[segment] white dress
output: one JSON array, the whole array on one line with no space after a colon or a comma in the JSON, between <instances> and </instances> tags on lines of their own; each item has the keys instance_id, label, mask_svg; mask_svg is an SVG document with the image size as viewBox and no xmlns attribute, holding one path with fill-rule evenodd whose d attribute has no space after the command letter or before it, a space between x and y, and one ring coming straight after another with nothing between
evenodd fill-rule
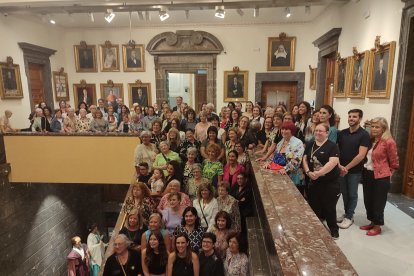
<instances>
[{"instance_id":1,"label":"white dress","mask_svg":"<svg viewBox=\"0 0 414 276\"><path fill-rule=\"evenodd\" d=\"M96 265L101 266L104 255L104 245L103 241L101 244L100 240L100 236L92 233L91 232L88 236L87 241L87 246L90 253L91 259L91 265Z\"/></svg>"}]
</instances>

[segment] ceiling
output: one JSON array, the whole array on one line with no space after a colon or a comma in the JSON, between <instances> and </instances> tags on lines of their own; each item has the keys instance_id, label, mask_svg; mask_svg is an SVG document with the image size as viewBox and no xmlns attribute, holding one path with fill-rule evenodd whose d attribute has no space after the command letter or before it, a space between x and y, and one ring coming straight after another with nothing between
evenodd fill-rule
<instances>
[{"instance_id":1,"label":"ceiling","mask_svg":"<svg viewBox=\"0 0 414 276\"><path fill-rule=\"evenodd\" d=\"M132 0L125 2L106 0L102 1L92 0L75 1L59 0L0 0L0 12L5 16L23 16L40 20L48 24L51 19L55 20L57 25L67 28L75 28L84 27L91 28L124 27L129 26L131 16L131 26L136 27L147 27L177 25L212 24L226 25L249 24L284 24L306 22L312 21L324 12L327 7L334 5L343 5L350 0L227 0L223 1L213 0L192 0L162 1ZM224 20L214 16L216 7L221 5L225 8L226 14ZM108 9L112 9L116 16L110 24L103 19ZM167 9L170 16L167 20L160 22L159 13L162 8ZM291 11L291 17L286 18L286 7Z\"/></svg>"}]
</instances>

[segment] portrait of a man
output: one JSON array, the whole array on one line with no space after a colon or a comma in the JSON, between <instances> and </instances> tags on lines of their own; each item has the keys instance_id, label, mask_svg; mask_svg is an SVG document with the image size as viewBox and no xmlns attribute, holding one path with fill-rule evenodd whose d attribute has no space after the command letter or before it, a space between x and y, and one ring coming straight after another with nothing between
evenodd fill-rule
<instances>
[{"instance_id":1,"label":"portrait of a man","mask_svg":"<svg viewBox=\"0 0 414 276\"><path fill-rule=\"evenodd\" d=\"M93 50L92 48L80 48L78 49L79 53L79 67L82 69L94 69Z\"/></svg>"},{"instance_id":2,"label":"portrait of a man","mask_svg":"<svg viewBox=\"0 0 414 276\"><path fill-rule=\"evenodd\" d=\"M133 103L137 103L141 106L149 106L148 97L148 92L146 87L133 87L132 90L132 97Z\"/></svg>"},{"instance_id":3,"label":"portrait of a man","mask_svg":"<svg viewBox=\"0 0 414 276\"><path fill-rule=\"evenodd\" d=\"M289 66L290 64L290 45L287 44L289 43L284 43L276 44L278 43L273 43L273 49L272 51L273 53L271 65L276 67L277 66Z\"/></svg>"},{"instance_id":4,"label":"portrait of a man","mask_svg":"<svg viewBox=\"0 0 414 276\"><path fill-rule=\"evenodd\" d=\"M344 62L340 64L338 70L339 70L338 75L338 87L337 92L340 93L344 93L345 89L345 85L346 67L346 63Z\"/></svg>"},{"instance_id":5,"label":"portrait of a man","mask_svg":"<svg viewBox=\"0 0 414 276\"><path fill-rule=\"evenodd\" d=\"M373 86L373 90L377 90L381 91L386 89L387 75L389 52L384 52L386 53L382 53L375 56L374 69L375 67L375 74Z\"/></svg>"},{"instance_id":6,"label":"portrait of a man","mask_svg":"<svg viewBox=\"0 0 414 276\"><path fill-rule=\"evenodd\" d=\"M140 56L141 56L139 47L138 49L134 48L135 49L127 49L127 57L128 55L127 63L127 67L132 68L137 68L141 67L141 60Z\"/></svg>"},{"instance_id":7,"label":"portrait of a man","mask_svg":"<svg viewBox=\"0 0 414 276\"><path fill-rule=\"evenodd\" d=\"M95 103L96 102L94 92L92 87L88 86L84 87L78 87L76 88L77 98L76 107L82 102L84 102L89 106Z\"/></svg>"},{"instance_id":8,"label":"portrait of a man","mask_svg":"<svg viewBox=\"0 0 414 276\"><path fill-rule=\"evenodd\" d=\"M361 92L362 82L364 75L363 77L364 72L363 71L365 60L365 58L363 58L359 60L354 62L353 74L352 83L351 89L352 91Z\"/></svg>"},{"instance_id":9,"label":"portrait of a man","mask_svg":"<svg viewBox=\"0 0 414 276\"><path fill-rule=\"evenodd\" d=\"M15 74L15 69L13 68L3 68L2 71L2 75L4 86L5 91L6 93L9 91L13 91L17 90L17 84Z\"/></svg>"},{"instance_id":10,"label":"portrait of a man","mask_svg":"<svg viewBox=\"0 0 414 276\"><path fill-rule=\"evenodd\" d=\"M113 87L106 85L101 85L101 98L105 99L108 105L115 107L117 106L117 100L119 99L123 99L122 83L118 85L114 85Z\"/></svg>"},{"instance_id":11,"label":"portrait of a man","mask_svg":"<svg viewBox=\"0 0 414 276\"><path fill-rule=\"evenodd\" d=\"M244 91L243 82L243 76L231 75L229 75L228 78L228 84L227 97L230 98L242 98L243 96L243 89Z\"/></svg>"}]
</instances>

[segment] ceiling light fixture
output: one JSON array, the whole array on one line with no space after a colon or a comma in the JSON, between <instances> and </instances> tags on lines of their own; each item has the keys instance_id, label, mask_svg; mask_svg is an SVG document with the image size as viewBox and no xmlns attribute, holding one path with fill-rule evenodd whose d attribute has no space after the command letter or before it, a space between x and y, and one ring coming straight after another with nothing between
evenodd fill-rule
<instances>
[{"instance_id":1,"label":"ceiling light fixture","mask_svg":"<svg viewBox=\"0 0 414 276\"><path fill-rule=\"evenodd\" d=\"M305 12L306 14L310 14L311 12L311 6L310 5L306 5L305 8Z\"/></svg>"},{"instance_id":2,"label":"ceiling light fixture","mask_svg":"<svg viewBox=\"0 0 414 276\"><path fill-rule=\"evenodd\" d=\"M144 16L142 11L138 11L137 14L138 12L138 17L140 21L143 21L144 20Z\"/></svg>"},{"instance_id":3,"label":"ceiling light fixture","mask_svg":"<svg viewBox=\"0 0 414 276\"><path fill-rule=\"evenodd\" d=\"M241 9L239 8L236 10L239 15L242 16L244 15L244 11Z\"/></svg>"},{"instance_id":4,"label":"ceiling light fixture","mask_svg":"<svg viewBox=\"0 0 414 276\"><path fill-rule=\"evenodd\" d=\"M145 11L145 19L146 21L150 21L151 19L149 11Z\"/></svg>"},{"instance_id":5,"label":"ceiling light fixture","mask_svg":"<svg viewBox=\"0 0 414 276\"><path fill-rule=\"evenodd\" d=\"M285 8L286 18L292 17L291 16L291 12L289 7L287 7Z\"/></svg>"},{"instance_id":6,"label":"ceiling light fixture","mask_svg":"<svg viewBox=\"0 0 414 276\"><path fill-rule=\"evenodd\" d=\"M159 17L161 21L164 21L170 17L170 15L168 13L167 8L162 6L160 9L159 13Z\"/></svg>"},{"instance_id":7,"label":"ceiling light fixture","mask_svg":"<svg viewBox=\"0 0 414 276\"><path fill-rule=\"evenodd\" d=\"M217 17L221 19L224 19L225 17L225 12L223 4L222 6L216 6L215 17Z\"/></svg>"},{"instance_id":8,"label":"ceiling light fixture","mask_svg":"<svg viewBox=\"0 0 414 276\"><path fill-rule=\"evenodd\" d=\"M259 15L259 9L257 6L255 9L254 7L253 17L258 17Z\"/></svg>"},{"instance_id":9,"label":"ceiling light fixture","mask_svg":"<svg viewBox=\"0 0 414 276\"><path fill-rule=\"evenodd\" d=\"M106 14L105 15L105 19L108 23L112 23L111 22L115 17L115 12L114 14L112 9L108 9Z\"/></svg>"},{"instance_id":10,"label":"ceiling light fixture","mask_svg":"<svg viewBox=\"0 0 414 276\"><path fill-rule=\"evenodd\" d=\"M189 19L190 11L189 10L185 10L185 15L186 19Z\"/></svg>"},{"instance_id":11,"label":"ceiling light fixture","mask_svg":"<svg viewBox=\"0 0 414 276\"><path fill-rule=\"evenodd\" d=\"M90 14L89 12L89 17L91 22L95 22L94 15L92 12Z\"/></svg>"},{"instance_id":12,"label":"ceiling light fixture","mask_svg":"<svg viewBox=\"0 0 414 276\"><path fill-rule=\"evenodd\" d=\"M50 24L51 24L55 25L56 23L56 22L53 17L54 16L48 15L47 17Z\"/></svg>"}]
</instances>

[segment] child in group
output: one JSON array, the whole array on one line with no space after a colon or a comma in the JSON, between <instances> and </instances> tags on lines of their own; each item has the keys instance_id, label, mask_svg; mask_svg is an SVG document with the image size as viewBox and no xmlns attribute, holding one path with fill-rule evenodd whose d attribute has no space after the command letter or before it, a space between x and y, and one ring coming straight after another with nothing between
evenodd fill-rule
<instances>
[{"instance_id":1,"label":"child in group","mask_svg":"<svg viewBox=\"0 0 414 276\"><path fill-rule=\"evenodd\" d=\"M162 193L164 189L165 178L164 175L163 170L159 169L154 169L152 177L149 179L148 183L150 184L151 188L151 195L154 196L162 196Z\"/></svg>"}]
</instances>

